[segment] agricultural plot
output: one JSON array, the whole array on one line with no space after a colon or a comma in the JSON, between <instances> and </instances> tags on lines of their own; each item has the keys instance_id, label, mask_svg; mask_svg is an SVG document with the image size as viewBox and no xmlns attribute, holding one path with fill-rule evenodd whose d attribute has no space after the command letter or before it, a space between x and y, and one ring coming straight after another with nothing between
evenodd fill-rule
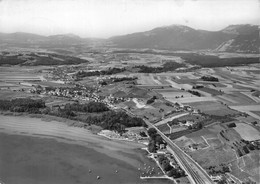
<instances>
[{"instance_id":1,"label":"agricultural plot","mask_svg":"<svg viewBox=\"0 0 260 184\"><path fill-rule=\"evenodd\" d=\"M192 139L188 138L185 136L182 137L177 139L176 140L176 144L183 149L187 149L188 146L194 144L195 143Z\"/></svg>"},{"instance_id":2,"label":"agricultural plot","mask_svg":"<svg viewBox=\"0 0 260 184\"><path fill-rule=\"evenodd\" d=\"M240 92L234 92L231 94L227 94L225 95L226 97L239 103L240 104L246 105L248 104L252 104L256 103L256 101L246 95L245 95Z\"/></svg>"},{"instance_id":3,"label":"agricultural plot","mask_svg":"<svg viewBox=\"0 0 260 184\"><path fill-rule=\"evenodd\" d=\"M260 171L259 152L257 151L253 151L255 152L251 152L248 154L243 156L243 157L233 161L230 165L231 165L231 174L232 174L236 177L242 181L245 181L252 180L256 183L260 183Z\"/></svg>"},{"instance_id":4,"label":"agricultural plot","mask_svg":"<svg viewBox=\"0 0 260 184\"><path fill-rule=\"evenodd\" d=\"M153 96L153 95L157 95L153 92L151 92L145 89L135 87L131 89L128 93L128 97L135 98L140 98L144 99L143 98L147 99Z\"/></svg>"},{"instance_id":5,"label":"agricultural plot","mask_svg":"<svg viewBox=\"0 0 260 184\"><path fill-rule=\"evenodd\" d=\"M138 78L137 83L141 85L160 85L159 81L153 78L153 76L148 74L142 74L138 76Z\"/></svg>"},{"instance_id":6,"label":"agricultural plot","mask_svg":"<svg viewBox=\"0 0 260 184\"><path fill-rule=\"evenodd\" d=\"M188 135L182 137L175 140L176 144L179 146L206 170L211 166L218 166L222 164L230 164L231 168L231 174L243 181L249 177L258 183L259 183L259 160L258 156L257 151L253 151L246 155L237 159L236 153L229 145L233 145L233 143L240 144L243 146L241 142L241 138L239 134L233 129L227 129L223 126L219 124L216 124L192 133ZM208 145L201 149L191 149L188 147L196 143L199 145L205 143ZM224 135L229 141L225 140L223 137L219 136L219 132L225 131Z\"/></svg>"},{"instance_id":7,"label":"agricultural plot","mask_svg":"<svg viewBox=\"0 0 260 184\"><path fill-rule=\"evenodd\" d=\"M203 120L205 118L201 115L197 114L188 114L184 116L178 118L178 121L187 121L198 122Z\"/></svg>"},{"instance_id":8,"label":"agricultural plot","mask_svg":"<svg viewBox=\"0 0 260 184\"><path fill-rule=\"evenodd\" d=\"M255 96L253 96L251 92L241 92L241 93L251 99L256 103L260 103L260 98L259 98Z\"/></svg>"},{"instance_id":9,"label":"agricultural plot","mask_svg":"<svg viewBox=\"0 0 260 184\"><path fill-rule=\"evenodd\" d=\"M180 144L180 141L186 140L188 139L193 141L193 143L199 143L203 144L207 146L210 146L214 144L219 145L221 145L221 143L218 138L218 133L225 128L221 127L223 126L217 125L212 125L212 126L205 128L202 129L189 134L179 138L175 140L176 144Z\"/></svg>"},{"instance_id":10,"label":"agricultural plot","mask_svg":"<svg viewBox=\"0 0 260 184\"><path fill-rule=\"evenodd\" d=\"M159 80L161 84L166 85L170 85L170 83L166 81L167 79L167 77L166 76L158 75L157 75L157 79Z\"/></svg>"},{"instance_id":11,"label":"agricultural plot","mask_svg":"<svg viewBox=\"0 0 260 184\"><path fill-rule=\"evenodd\" d=\"M260 111L251 111L251 113L256 114L254 115L260 116Z\"/></svg>"},{"instance_id":12,"label":"agricultural plot","mask_svg":"<svg viewBox=\"0 0 260 184\"><path fill-rule=\"evenodd\" d=\"M165 134L169 134L170 132L170 128L167 124L163 124L157 127L157 128Z\"/></svg>"},{"instance_id":13,"label":"agricultural plot","mask_svg":"<svg viewBox=\"0 0 260 184\"><path fill-rule=\"evenodd\" d=\"M40 80L42 79L38 76L37 75L23 72L17 72L19 71L13 72L7 72L1 71L0 74L0 78L2 81L9 82L17 82L31 80Z\"/></svg>"},{"instance_id":14,"label":"agricultural plot","mask_svg":"<svg viewBox=\"0 0 260 184\"><path fill-rule=\"evenodd\" d=\"M240 169L242 169L250 175L253 180L257 183L260 183L260 167L259 156L259 152L257 151L255 151L251 153L246 155L243 157L245 164L245 166Z\"/></svg>"},{"instance_id":15,"label":"agricultural plot","mask_svg":"<svg viewBox=\"0 0 260 184\"><path fill-rule=\"evenodd\" d=\"M210 138L212 139L207 139L208 144L212 147L214 148L218 148L222 146L223 146L223 145L219 139L215 138Z\"/></svg>"},{"instance_id":16,"label":"agricultural plot","mask_svg":"<svg viewBox=\"0 0 260 184\"><path fill-rule=\"evenodd\" d=\"M250 178L250 175L239 168L238 163L237 159L236 161L235 159L232 163L231 161L230 167L231 165L230 169L231 167L231 173L229 173L233 175L241 181L245 181L249 176Z\"/></svg>"},{"instance_id":17,"label":"agricultural plot","mask_svg":"<svg viewBox=\"0 0 260 184\"><path fill-rule=\"evenodd\" d=\"M245 140L251 141L260 140L260 132L258 130L251 126L245 123L236 123L236 127L233 128L239 133L241 137Z\"/></svg>"},{"instance_id":18,"label":"agricultural plot","mask_svg":"<svg viewBox=\"0 0 260 184\"><path fill-rule=\"evenodd\" d=\"M20 86L14 83L0 82L0 89L11 89L19 87Z\"/></svg>"},{"instance_id":19,"label":"agricultural plot","mask_svg":"<svg viewBox=\"0 0 260 184\"><path fill-rule=\"evenodd\" d=\"M207 81L197 80L196 83L197 83L209 86L209 87L220 88L224 88L228 86L224 84L226 83L220 82L222 83L218 82L211 82Z\"/></svg>"},{"instance_id":20,"label":"agricultural plot","mask_svg":"<svg viewBox=\"0 0 260 184\"><path fill-rule=\"evenodd\" d=\"M163 121L159 121L159 122L154 125L157 126L158 126L166 123L175 119L179 119L178 118L186 115L189 113L179 113L172 115L172 116L162 120Z\"/></svg>"},{"instance_id":21,"label":"agricultural plot","mask_svg":"<svg viewBox=\"0 0 260 184\"><path fill-rule=\"evenodd\" d=\"M186 128L188 127L180 126L176 126L178 127L174 126L171 126L170 133L169 131L170 134L180 132L188 129Z\"/></svg>"},{"instance_id":22,"label":"agricultural plot","mask_svg":"<svg viewBox=\"0 0 260 184\"><path fill-rule=\"evenodd\" d=\"M162 118L163 116L163 115L160 111L159 113L159 109L153 108L142 108L140 109L136 109L130 110L136 115L142 117L147 118L151 121L155 121Z\"/></svg>"},{"instance_id":23,"label":"agricultural plot","mask_svg":"<svg viewBox=\"0 0 260 184\"><path fill-rule=\"evenodd\" d=\"M171 86L177 89L182 89L180 88L187 89L192 89L192 85L188 84L180 84L173 81L168 77L169 78L165 80L170 83Z\"/></svg>"},{"instance_id":24,"label":"agricultural plot","mask_svg":"<svg viewBox=\"0 0 260 184\"><path fill-rule=\"evenodd\" d=\"M188 104L196 109L197 109L206 114L213 115L221 116L230 115L238 114L238 112L232 109L231 109L224 105L218 102L206 101L204 102L200 102L188 103Z\"/></svg>"},{"instance_id":25,"label":"agricultural plot","mask_svg":"<svg viewBox=\"0 0 260 184\"><path fill-rule=\"evenodd\" d=\"M176 108L168 105L164 102L166 101L156 99L154 103L151 104L152 107L159 109L161 109L161 112L165 114L167 114L171 113L171 112L176 110Z\"/></svg>"},{"instance_id":26,"label":"agricultural plot","mask_svg":"<svg viewBox=\"0 0 260 184\"><path fill-rule=\"evenodd\" d=\"M223 96L218 96L217 98L224 103L225 103L229 105L232 104L230 105L234 104L238 104L238 102L234 100L229 98L228 96L222 95Z\"/></svg>"},{"instance_id":27,"label":"agricultural plot","mask_svg":"<svg viewBox=\"0 0 260 184\"><path fill-rule=\"evenodd\" d=\"M158 78L158 77L152 74L149 74L153 81L159 85L163 85L162 84Z\"/></svg>"},{"instance_id":28,"label":"agricultural plot","mask_svg":"<svg viewBox=\"0 0 260 184\"><path fill-rule=\"evenodd\" d=\"M221 95L224 93L217 90L211 88L205 87L204 88L200 88L199 91L201 91L211 94L212 96Z\"/></svg>"},{"instance_id":29,"label":"agricultural plot","mask_svg":"<svg viewBox=\"0 0 260 184\"><path fill-rule=\"evenodd\" d=\"M40 96L31 93L27 93L19 91L2 90L0 90L0 91L0 99L4 100L9 99L17 98L32 97L38 97Z\"/></svg>"},{"instance_id":30,"label":"agricultural plot","mask_svg":"<svg viewBox=\"0 0 260 184\"><path fill-rule=\"evenodd\" d=\"M168 100L172 102L173 103L177 103L175 102L183 104L187 104L195 102L199 102L210 101L217 101L215 98L211 97L188 97L184 98L177 98L179 99L172 98Z\"/></svg>"},{"instance_id":31,"label":"agricultural plot","mask_svg":"<svg viewBox=\"0 0 260 184\"><path fill-rule=\"evenodd\" d=\"M179 98L192 97L196 97L190 93L189 93L185 91L180 90L172 88L168 88L170 89L161 89L155 90L159 93L166 99L174 99Z\"/></svg>"},{"instance_id":32,"label":"agricultural plot","mask_svg":"<svg viewBox=\"0 0 260 184\"><path fill-rule=\"evenodd\" d=\"M234 109L241 112L244 112L259 120L260 120L260 116L256 114L251 112L252 111L259 111L260 107L260 105L244 105L242 106L230 106L230 108Z\"/></svg>"},{"instance_id":33,"label":"agricultural plot","mask_svg":"<svg viewBox=\"0 0 260 184\"><path fill-rule=\"evenodd\" d=\"M225 149L222 147L217 148L211 147L210 147L203 149L199 149L195 151L189 152L189 155L196 161L204 168L217 165L224 164L231 162L234 158L236 158L235 152L230 149Z\"/></svg>"}]
</instances>

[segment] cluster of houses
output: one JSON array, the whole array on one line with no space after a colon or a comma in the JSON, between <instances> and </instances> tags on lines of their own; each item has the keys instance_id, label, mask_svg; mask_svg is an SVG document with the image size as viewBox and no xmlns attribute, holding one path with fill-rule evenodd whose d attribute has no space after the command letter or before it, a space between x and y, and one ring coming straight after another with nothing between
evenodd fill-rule
<instances>
[{"instance_id":1,"label":"cluster of houses","mask_svg":"<svg viewBox=\"0 0 260 184\"><path fill-rule=\"evenodd\" d=\"M97 96L97 90L99 89L89 88L82 86L77 85L74 87L52 87L46 86L44 87L40 85L32 86L35 87L29 90L31 91L29 92L34 93L46 95L56 96L70 98L74 98L82 100L88 100L99 101L101 100L99 96L98 94Z\"/></svg>"}]
</instances>

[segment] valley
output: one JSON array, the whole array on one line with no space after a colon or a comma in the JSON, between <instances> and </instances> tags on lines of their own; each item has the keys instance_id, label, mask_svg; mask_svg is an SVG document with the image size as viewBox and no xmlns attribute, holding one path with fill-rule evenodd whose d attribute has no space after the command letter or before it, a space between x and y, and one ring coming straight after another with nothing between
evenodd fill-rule
<instances>
[{"instance_id":1,"label":"valley","mask_svg":"<svg viewBox=\"0 0 260 184\"><path fill-rule=\"evenodd\" d=\"M260 78L259 47L259 39L254 36L257 26L251 25L230 26L220 31L212 32L193 29L185 26L174 25L155 29L142 33L137 33L105 39L83 39L74 35L62 35L44 36L22 33L0 34L0 57L0 179L7 183L34 183L40 179L42 183L122 183L196 183L203 184L223 182L227 184L236 183L240 184L260 182L258 155L260 148ZM243 41L251 36L248 42ZM14 170L18 175L13 175Z\"/></svg>"}]
</instances>

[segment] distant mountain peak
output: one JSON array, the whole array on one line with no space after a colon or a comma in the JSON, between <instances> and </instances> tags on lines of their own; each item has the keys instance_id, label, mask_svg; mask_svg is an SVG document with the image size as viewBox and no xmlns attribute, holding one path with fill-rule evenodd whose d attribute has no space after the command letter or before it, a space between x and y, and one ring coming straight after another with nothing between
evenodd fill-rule
<instances>
[{"instance_id":1,"label":"distant mountain peak","mask_svg":"<svg viewBox=\"0 0 260 184\"><path fill-rule=\"evenodd\" d=\"M250 34L256 30L259 29L259 26L250 24L239 24L235 25L230 25L223 29L221 31L225 33L232 34L237 34L235 35L242 34Z\"/></svg>"},{"instance_id":2,"label":"distant mountain peak","mask_svg":"<svg viewBox=\"0 0 260 184\"><path fill-rule=\"evenodd\" d=\"M77 35L70 33L66 33L68 34L62 34L52 35L48 37L53 37L62 39L65 38L70 38L79 39L81 38Z\"/></svg>"},{"instance_id":3,"label":"distant mountain peak","mask_svg":"<svg viewBox=\"0 0 260 184\"><path fill-rule=\"evenodd\" d=\"M164 26L156 28L150 31L162 30L162 29L166 30L170 30L179 31L186 32L194 30L195 29L193 29L190 27L184 25L178 24L171 24L173 25Z\"/></svg>"},{"instance_id":4,"label":"distant mountain peak","mask_svg":"<svg viewBox=\"0 0 260 184\"><path fill-rule=\"evenodd\" d=\"M118 47L127 48L142 48L157 49L180 50L215 50L233 52L257 53L258 48L259 36L258 26L254 25L247 24L239 25L231 25L222 30L218 31L212 31L200 30L194 29L185 25L173 24L173 25L158 27L148 31L119 36L117 36L110 38L110 41Z\"/></svg>"}]
</instances>

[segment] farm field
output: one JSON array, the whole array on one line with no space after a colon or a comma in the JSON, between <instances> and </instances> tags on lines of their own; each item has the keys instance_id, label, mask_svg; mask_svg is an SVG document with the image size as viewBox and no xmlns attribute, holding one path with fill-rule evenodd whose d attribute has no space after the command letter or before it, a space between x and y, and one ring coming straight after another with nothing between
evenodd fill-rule
<instances>
[{"instance_id":1,"label":"farm field","mask_svg":"<svg viewBox=\"0 0 260 184\"><path fill-rule=\"evenodd\" d=\"M239 103L240 104L246 105L247 104L252 104L257 103L256 101L246 95L242 94L244 93L236 92L231 93L233 94L227 94L225 95L226 97Z\"/></svg>"},{"instance_id":2,"label":"farm field","mask_svg":"<svg viewBox=\"0 0 260 184\"><path fill-rule=\"evenodd\" d=\"M155 126L160 126L158 125L166 124L166 123L175 119L177 119L188 114L189 113L176 113L172 115L170 115L172 116L165 119L163 119L163 120L156 123Z\"/></svg>"},{"instance_id":3,"label":"farm field","mask_svg":"<svg viewBox=\"0 0 260 184\"><path fill-rule=\"evenodd\" d=\"M259 152L257 151L255 151L251 153L244 156L243 159L245 164L244 167L240 167L243 171L247 172L256 183L259 183L260 181L260 169L259 156Z\"/></svg>"},{"instance_id":4,"label":"farm field","mask_svg":"<svg viewBox=\"0 0 260 184\"><path fill-rule=\"evenodd\" d=\"M232 109L231 109L224 105L218 102L210 101L204 101L206 102L202 102L186 103L188 104L196 109L198 109L202 112L206 114L213 115L221 116L230 115L238 114L238 112Z\"/></svg>"},{"instance_id":5,"label":"farm field","mask_svg":"<svg viewBox=\"0 0 260 184\"><path fill-rule=\"evenodd\" d=\"M260 120L260 116L256 114L251 112L252 111L258 111L260 109L260 105L245 105L243 106L230 106L230 108L234 109L241 112L244 112L259 120Z\"/></svg>"},{"instance_id":6,"label":"farm field","mask_svg":"<svg viewBox=\"0 0 260 184\"><path fill-rule=\"evenodd\" d=\"M215 98L211 97L195 97L197 96L193 97L179 98L178 99L174 98L170 98L166 99L173 103L177 103L175 102L182 104L187 104L195 102L199 102L210 101L218 101Z\"/></svg>"},{"instance_id":7,"label":"farm field","mask_svg":"<svg viewBox=\"0 0 260 184\"><path fill-rule=\"evenodd\" d=\"M161 83L157 80L154 78L152 74L140 74L142 75L138 75L138 78L137 83L141 85L161 85Z\"/></svg>"},{"instance_id":8,"label":"farm field","mask_svg":"<svg viewBox=\"0 0 260 184\"><path fill-rule=\"evenodd\" d=\"M245 123L236 123L236 127L233 128L239 133L241 137L245 140L251 141L260 140L260 132L250 125L249 125Z\"/></svg>"},{"instance_id":9,"label":"farm field","mask_svg":"<svg viewBox=\"0 0 260 184\"><path fill-rule=\"evenodd\" d=\"M180 98L193 97L197 97L193 95L192 94L185 91L184 91L177 89L173 88L169 88L167 89L157 89L153 91L155 91L162 95L165 99L173 99Z\"/></svg>"},{"instance_id":10,"label":"farm field","mask_svg":"<svg viewBox=\"0 0 260 184\"><path fill-rule=\"evenodd\" d=\"M240 142L242 136L243 139L242 130L244 134L246 129L241 127L241 134L236 132L235 126L234 130L232 129L226 129L223 125L219 124L215 124L208 127L179 138L173 141L180 147L204 168L208 171L209 166L218 166L222 164L228 164L231 168L231 174L242 181L246 181L249 178L258 183L259 179L259 151L250 151L250 153L238 158L235 151L231 149L229 145L233 145L234 142ZM224 140L218 133L223 131L225 132L225 136L229 141ZM198 145L197 149L191 149L191 146L194 144ZM257 133L251 131L249 134L255 135ZM235 123L237 124L246 125L248 124L240 123ZM204 141L204 147L200 147L200 144L203 144Z\"/></svg>"},{"instance_id":11,"label":"farm field","mask_svg":"<svg viewBox=\"0 0 260 184\"><path fill-rule=\"evenodd\" d=\"M29 93L18 91L12 91L3 89L1 90L0 91L0 99L4 99L7 100L5 99L19 98L30 97L34 97L38 98L40 96L35 94Z\"/></svg>"},{"instance_id":12,"label":"farm field","mask_svg":"<svg viewBox=\"0 0 260 184\"><path fill-rule=\"evenodd\" d=\"M8 81L13 82L17 81L30 80L41 80L41 77L35 73L32 73L32 71L24 69L18 68L10 70L4 68L0 68L0 79L3 81Z\"/></svg>"},{"instance_id":13,"label":"farm field","mask_svg":"<svg viewBox=\"0 0 260 184\"><path fill-rule=\"evenodd\" d=\"M246 155L239 159L235 160L230 163L231 167L231 174L242 181L248 181L248 177L249 178L255 182L258 183L260 182L260 174L259 170L260 166L259 159L259 151L255 151ZM242 163L244 164L240 164L240 162Z\"/></svg>"},{"instance_id":14,"label":"farm field","mask_svg":"<svg viewBox=\"0 0 260 184\"><path fill-rule=\"evenodd\" d=\"M256 114L258 116L260 116L260 111L251 111L251 113Z\"/></svg>"},{"instance_id":15,"label":"farm field","mask_svg":"<svg viewBox=\"0 0 260 184\"><path fill-rule=\"evenodd\" d=\"M204 88L200 88L199 91L201 91L211 94L212 96L221 95L224 93L219 91L218 90L206 87L202 87Z\"/></svg>"}]
</instances>

